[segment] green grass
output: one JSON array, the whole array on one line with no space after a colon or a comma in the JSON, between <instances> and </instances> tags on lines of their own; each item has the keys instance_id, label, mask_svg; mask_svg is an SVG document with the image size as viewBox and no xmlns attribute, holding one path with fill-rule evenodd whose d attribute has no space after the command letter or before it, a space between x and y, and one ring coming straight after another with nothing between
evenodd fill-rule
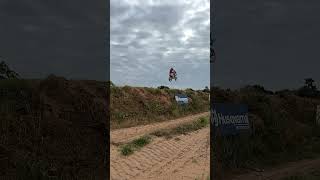
<instances>
[{"instance_id":1,"label":"green grass","mask_svg":"<svg viewBox=\"0 0 320 180\"><path fill-rule=\"evenodd\" d=\"M130 142L120 147L121 154L125 156L126 156L130 155L134 153L134 151L136 151L140 149L145 146L151 142L151 137L149 136L145 136L141 137Z\"/></svg>"},{"instance_id":2,"label":"green grass","mask_svg":"<svg viewBox=\"0 0 320 180\"><path fill-rule=\"evenodd\" d=\"M139 147L139 148L143 147L148 144L150 143L151 139L149 136L146 136L142 137L133 141L132 143L135 147Z\"/></svg>"},{"instance_id":3,"label":"green grass","mask_svg":"<svg viewBox=\"0 0 320 180\"><path fill-rule=\"evenodd\" d=\"M121 151L122 155L127 156L133 154L134 151L131 145L124 145L121 149Z\"/></svg>"},{"instance_id":4,"label":"green grass","mask_svg":"<svg viewBox=\"0 0 320 180\"><path fill-rule=\"evenodd\" d=\"M150 134L159 137L161 137L172 138L172 137L177 135L186 134L200 129L208 126L209 124L209 118L207 117L202 117L197 120L197 121L190 123L184 124L180 126L174 128L162 130L159 130L152 133Z\"/></svg>"},{"instance_id":5,"label":"green grass","mask_svg":"<svg viewBox=\"0 0 320 180\"><path fill-rule=\"evenodd\" d=\"M123 112L113 112L112 115L114 118L115 119L117 120L118 124L120 124L125 120L126 116L127 115Z\"/></svg>"}]
</instances>

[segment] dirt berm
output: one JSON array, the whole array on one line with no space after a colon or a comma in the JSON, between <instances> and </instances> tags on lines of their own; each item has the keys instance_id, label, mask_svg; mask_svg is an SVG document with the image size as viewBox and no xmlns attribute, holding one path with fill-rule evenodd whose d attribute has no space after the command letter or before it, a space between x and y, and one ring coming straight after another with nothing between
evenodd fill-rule
<instances>
[{"instance_id":1,"label":"dirt berm","mask_svg":"<svg viewBox=\"0 0 320 180\"><path fill-rule=\"evenodd\" d=\"M1 107L0 112L0 162L1 166L0 171L0 177L5 177L15 179L33 179L38 176L43 178L52 176L61 179L105 179L106 175L106 168L104 162L106 153L107 141L107 100L108 92L107 83L92 81L72 81L50 75L46 80L0 80L1 99L0 103Z\"/></svg>"},{"instance_id":2,"label":"dirt berm","mask_svg":"<svg viewBox=\"0 0 320 180\"><path fill-rule=\"evenodd\" d=\"M109 130L107 129L109 88L107 82L76 80L67 80L53 75L43 80L0 80L0 176L13 179L24 178L46 177L51 176L61 179L103 179L110 176L105 174L106 168L104 162L106 158L106 149L109 144L107 135ZM208 111L209 107L208 93L200 91L188 90L159 89L151 88L119 87L111 86L111 127L115 129L164 121L202 112ZM175 102L174 97L176 93L188 94L190 102L188 106L182 107Z\"/></svg>"},{"instance_id":3,"label":"dirt berm","mask_svg":"<svg viewBox=\"0 0 320 180\"><path fill-rule=\"evenodd\" d=\"M215 146L211 146L211 154L215 154L217 162L215 168L217 168L216 172L224 172L230 175L233 169L242 173L255 169L266 169L276 167L280 165L305 159L318 159L320 156L320 127L316 122L316 111L318 105L320 105L320 96L308 97L299 95L296 90L289 90L273 92L252 86L248 86L237 90L225 90L217 88L213 89L213 95L214 102L223 103L242 103L248 105L250 126L251 126L251 132L249 136L242 136L217 138Z\"/></svg>"},{"instance_id":4,"label":"dirt berm","mask_svg":"<svg viewBox=\"0 0 320 180\"><path fill-rule=\"evenodd\" d=\"M118 87L113 85L111 88L111 124L111 129L125 128L139 125L143 125L170 120L190 115L209 111L209 93L199 90L185 89L187 90L169 89L165 89L142 87L128 87L130 86ZM178 105L175 99L175 94L184 94L188 96L189 101L188 105L184 106Z\"/></svg>"}]
</instances>

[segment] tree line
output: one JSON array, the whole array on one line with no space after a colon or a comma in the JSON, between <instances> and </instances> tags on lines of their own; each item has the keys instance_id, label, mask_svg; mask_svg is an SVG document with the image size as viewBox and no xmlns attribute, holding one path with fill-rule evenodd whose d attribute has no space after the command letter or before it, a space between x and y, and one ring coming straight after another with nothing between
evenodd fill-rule
<instances>
[{"instance_id":1,"label":"tree line","mask_svg":"<svg viewBox=\"0 0 320 180\"><path fill-rule=\"evenodd\" d=\"M18 78L19 76L20 75L11 69L9 67L5 62L3 59L3 58L0 57L0 79L5 79Z\"/></svg>"}]
</instances>

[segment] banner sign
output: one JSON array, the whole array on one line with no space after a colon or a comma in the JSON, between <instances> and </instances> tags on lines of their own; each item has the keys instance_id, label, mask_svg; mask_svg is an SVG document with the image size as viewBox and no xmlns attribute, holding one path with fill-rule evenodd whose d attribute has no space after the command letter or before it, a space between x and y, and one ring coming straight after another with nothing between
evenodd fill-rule
<instances>
[{"instance_id":1,"label":"banner sign","mask_svg":"<svg viewBox=\"0 0 320 180\"><path fill-rule=\"evenodd\" d=\"M186 95L180 94L176 94L175 97L175 99L178 104L183 104L181 105L185 104L188 104L188 97Z\"/></svg>"},{"instance_id":2,"label":"banner sign","mask_svg":"<svg viewBox=\"0 0 320 180\"><path fill-rule=\"evenodd\" d=\"M248 131L250 130L250 126L248 116L248 109L247 105L241 104L225 104L215 103L212 108L211 111L211 119L213 127L214 128L219 131L220 131L221 135L225 136L230 135L235 135L240 133L243 131Z\"/></svg>"}]
</instances>

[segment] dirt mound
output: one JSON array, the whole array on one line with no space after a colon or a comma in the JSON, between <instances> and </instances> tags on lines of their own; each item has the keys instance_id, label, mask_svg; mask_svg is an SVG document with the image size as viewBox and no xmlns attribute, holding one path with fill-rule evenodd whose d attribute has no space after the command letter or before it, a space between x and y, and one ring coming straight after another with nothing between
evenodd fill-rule
<instances>
[{"instance_id":1,"label":"dirt mound","mask_svg":"<svg viewBox=\"0 0 320 180\"><path fill-rule=\"evenodd\" d=\"M120 87L113 86L111 89L111 102L110 106L111 110L111 129L115 129L147 124L164 121L202 112L205 112L209 110L209 94L201 91L184 90L170 89L159 89L144 87L146 88L136 87L130 87L128 86ZM189 97L190 103L186 106L182 106L177 104L175 100L175 95L179 93L185 94Z\"/></svg>"},{"instance_id":2,"label":"dirt mound","mask_svg":"<svg viewBox=\"0 0 320 180\"><path fill-rule=\"evenodd\" d=\"M24 177L31 177L34 171L38 172L37 176L48 176L48 174L62 178L89 179L102 179L106 177L104 160L106 155L107 139L107 107L108 89L106 83L91 81L72 81L62 78L53 76L49 76L46 80L28 81L28 87L18 87L23 82L27 80L22 80L16 81L16 88L9 91L28 92L29 97L17 96L4 96L7 100L0 103L8 102L12 102L16 105L23 102L21 107L25 111L11 111L1 112L1 127L0 131L3 138L0 145L4 149L11 154L7 162L7 171L0 171L4 176L13 175ZM2 85L1 88L6 89Z\"/></svg>"},{"instance_id":3,"label":"dirt mound","mask_svg":"<svg viewBox=\"0 0 320 180\"><path fill-rule=\"evenodd\" d=\"M248 105L249 115L249 119L253 133L248 137L237 137L233 146L225 142L214 141L221 144L215 146L220 149L212 150L212 152L222 152L225 147L231 147L227 151L235 153L222 153L225 155L217 155L220 159L223 168L228 171L234 168L242 167L247 168L261 168L306 158L315 157L320 155L320 128L316 123L316 108L320 103L320 98L314 98L301 97L293 93L274 93L265 91L261 91L250 88L232 91L230 90L214 89L214 95L213 99L218 103L243 103ZM240 150L237 146L241 146Z\"/></svg>"}]
</instances>

